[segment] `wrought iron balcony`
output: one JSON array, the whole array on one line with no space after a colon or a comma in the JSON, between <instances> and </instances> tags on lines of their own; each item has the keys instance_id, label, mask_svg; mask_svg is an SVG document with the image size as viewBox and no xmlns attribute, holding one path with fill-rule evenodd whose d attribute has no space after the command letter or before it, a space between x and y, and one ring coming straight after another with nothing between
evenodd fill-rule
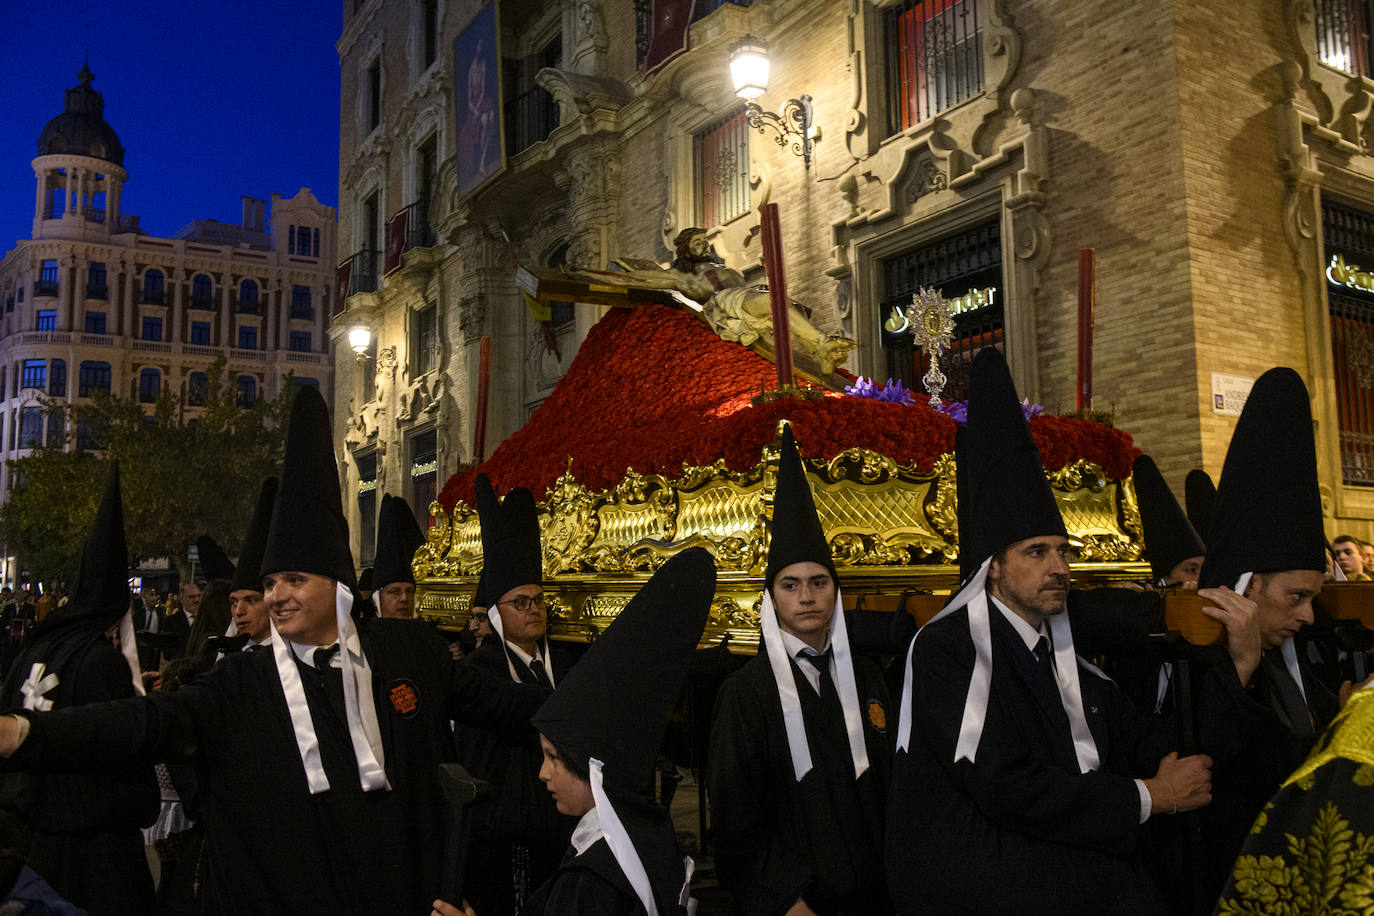
<instances>
[{"instance_id":1,"label":"wrought iron balcony","mask_svg":"<svg viewBox=\"0 0 1374 916\"><path fill-rule=\"evenodd\" d=\"M58 284L56 280L39 280L34 283L33 295L36 297L55 297L58 293Z\"/></svg>"},{"instance_id":2,"label":"wrought iron balcony","mask_svg":"<svg viewBox=\"0 0 1374 916\"><path fill-rule=\"evenodd\" d=\"M379 255L377 251L364 249L355 253L338 265L337 272L338 289L344 293L336 299L341 310L345 298L358 293L375 292L378 287L378 267Z\"/></svg>"},{"instance_id":3,"label":"wrought iron balcony","mask_svg":"<svg viewBox=\"0 0 1374 916\"><path fill-rule=\"evenodd\" d=\"M546 138L558 124L557 106L551 94L542 88L536 87L518 94L505 105L505 128L508 155L513 156Z\"/></svg>"}]
</instances>

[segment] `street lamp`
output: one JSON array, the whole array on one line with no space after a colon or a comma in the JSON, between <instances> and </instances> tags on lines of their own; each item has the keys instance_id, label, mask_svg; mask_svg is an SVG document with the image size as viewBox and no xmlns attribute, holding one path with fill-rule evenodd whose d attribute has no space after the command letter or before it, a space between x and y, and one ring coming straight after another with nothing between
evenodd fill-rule
<instances>
[{"instance_id":1,"label":"street lamp","mask_svg":"<svg viewBox=\"0 0 1374 916\"><path fill-rule=\"evenodd\" d=\"M350 347L356 355L360 363L365 362L371 341L371 331L366 325L355 325L348 331L348 339Z\"/></svg>"},{"instance_id":2,"label":"street lamp","mask_svg":"<svg viewBox=\"0 0 1374 916\"><path fill-rule=\"evenodd\" d=\"M794 154L801 156L809 171L812 143L819 138L819 129L814 125L812 99L807 93L786 101L780 114L766 111L753 100L767 91L770 67L767 43L751 34L746 34L731 47L729 59L732 81L737 96L746 100L746 118L749 125L764 134L767 127L774 132L776 144L785 148L790 146Z\"/></svg>"}]
</instances>

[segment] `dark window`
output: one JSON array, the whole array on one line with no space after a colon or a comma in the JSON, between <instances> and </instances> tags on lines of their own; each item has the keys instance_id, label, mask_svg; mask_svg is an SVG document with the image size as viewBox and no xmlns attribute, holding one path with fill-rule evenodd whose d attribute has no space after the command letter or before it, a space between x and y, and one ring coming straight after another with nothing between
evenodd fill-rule
<instances>
[{"instance_id":1,"label":"dark window","mask_svg":"<svg viewBox=\"0 0 1374 916\"><path fill-rule=\"evenodd\" d=\"M22 364L21 389L45 389L47 384L46 375L46 361L41 360L25 360Z\"/></svg>"},{"instance_id":2,"label":"dark window","mask_svg":"<svg viewBox=\"0 0 1374 916\"><path fill-rule=\"evenodd\" d=\"M553 300L549 302L552 323L557 327L570 323L575 320L575 311L573 302ZM569 244L563 244L549 257L549 267L565 267Z\"/></svg>"},{"instance_id":3,"label":"dark window","mask_svg":"<svg viewBox=\"0 0 1374 916\"><path fill-rule=\"evenodd\" d=\"M437 473L437 443L435 430L430 430L414 436L411 440L411 476L412 480L411 493L411 506L422 528L428 527L430 518L428 508L436 497Z\"/></svg>"},{"instance_id":4,"label":"dark window","mask_svg":"<svg viewBox=\"0 0 1374 916\"><path fill-rule=\"evenodd\" d=\"M93 334L106 334L106 313L102 312L91 312L89 311L85 313L85 332Z\"/></svg>"},{"instance_id":5,"label":"dark window","mask_svg":"<svg viewBox=\"0 0 1374 916\"><path fill-rule=\"evenodd\" d=\"M190 343L193 345L200 345L207 346L211 345L211 325L207 322L192 322L190 329Z\"/></svg>"},{"instance_id":6,"label":"dark window","mask_svg":"<svg viewBox=\"0 0 1374 916\"><path fill-rule=\"evenodd\" d=\"M693 8L692 21L697 21L726 5L731 5L743 7L748 7L752 5L752 0L697 0Z\"/></svg>"},{"instance_id":7,"label":"dark window","mask_svg":"<svg viewBox=\"0 0 1374 916\"><path fill-rule=\"evenodd\" d=\"M47 447L56 449L62 447L64 435L64 418L61 410L54 410L49 413L47 423Z\"/></svg>"},{"instance_id":8,"label":"dark window","mask_svg":"<svg viewBox=\"0 0 1374 916\"><path fill-rule=\"evenodd\" d=\"M187 392L187 402L192 406L203 406L206 402L208 391L208 375L203 372L191 372L188 377Z\"/></svg>"},{"instance_id":9,"label":"dark window","mask_svg":"<svg viewBox=\"0 0 1374 916\"><path fill-rule=\"evenodd\" d=\"M191 304L193 308L208 309L213 308L213 283L211 278L204 274L196 274L192 282L192 300Z\"/></svg>"},{"instance_id":10,"label":"dark window","mask_svg":"<svg viewBox=\"0 0 1374 916\"><path fill-rule=\"evenodd\" d=\"M289 350L297 352L310 352L311 348L311 336L310 332L298 331L291 331L289 337Z\"/></svg>"},{"instance_id":11,"label":"dark window","mask_svg":"<svg viewBox=\"0 0 1374 916\"><path fill-rule=\"evenodd\" d=\"M157 269L150 269L144 275L142 295L142 301L147 304L163 305L165 296L165 278L163 272Z\"/></svg>"},{"instance_id":12,"label":"dark window","mask_svg":"<svg viewBox=\"0 0 1374 916\"><path fill-rule=\"evenodd\" d=\"M381 120L381 65L380 57L373 60L366 70L366 86L368 107L367 112L367 122L369 131L376 129L379 125Z\"/></svg>"},{"instance_id":13,"label":"dark window","mask_svg":"<svg viewBox=\"0 0 1374 916\"><path fill-rule=\"evenodd\" d=\"M21 410L19 437L19 448L30 448L41 447L44 433L44 413L41 407L26 407Z\"/></svg>"},{"instance_id":14,"label":"dark window","mask_svg":"<svg viewBox=\"0 0 1374 916\"><path fill-rule=\"evenodd\" d=\"M155 403L161 388L161 375L157 369L145 368L139 373L139 403Z\"/></svg>"},{"instance_id":15,"label":"dark window","mask_svg":"<svg viewBox=\"0 0 1374 916\"><path fill-rule=\"evenodd\" d=\"M304 226L290 225L288 229L288 253L308 257L319 257L319 230Z\"/></svg>"},{"instance_id":16,"label":"dark window","mask_svg":"<svg viewBox=\"0 0 1374 916\"><path fill-rule=\"evenodd\" d=\"M77 448L81 450L96 450L103 449L104 445L96 436L86 421L78 421L76 425L76 438Z\"/></svg>"},{"instance_id":17,"label":"dark window","mask_svg":"<svg viewBox=\"0 0 1374 916\"><path fill-rule=\"evenodd\" d=\"M318 257L319 255L320 230L317 227L312 230L312 257Z\"/></svg>"},{"instance_id":18,"label":"dark window","mask_svg":"<svg viewBox=\"0 0 1374 916\"><path fill-rule=\"evenodd\" d=\"M79 397L90 397L94 392L99 391L109 392L111 384L111 368L109 363L88 361L81 363L79 368L78 393Z\"/></svg>"},{"instance_id":19,"label":"dark window","mask_svg":"<svg viewBox=\"0 0 1374 916\"><path fill-rule=\"evenodd\" d=\"M290 310L290 317L294 319L313 319L312 301L312 291L310 286L302 285L293 285Z\"/></svg>"},{"instance_id":20,"label":"dark window","mask_svg":"<svg viewBox=\"0 0 1374 916\"><path fill-rule=\"evenodd\" d=\"M883 11L887 59L887 86L889 133L895 133L927 120L982 91L984 76L977 0L907 0Z\"/></svg>"},{"instance_id":21,"label":"dark window","mask_svg":"<svg viewBox=\"0 0 1374 916\"><path fill-rule=\"evenodd\" d=\"M437 57L438 51L438 29L437 0L420 0L421 29L422 63L426 69L433 64Z\"/></svg>"},{"instance_id":22,"label":"dark window","mask_svg":"<svg viewBox=\"0 0 1374 916\"><path fill-rule=\"evenodd\" d=\"M163 320L159 317L144 317L142 320L141 339L147 341L163 341Z\"/></svg>"},{"instance_id":23,"label":"dark window","mask_svg":"<svg viewBox=\"0 0 1374 916\"><path fill-rule=\"evenodd\" d=\"M296 254L296 225L289 225L288 230L288 254Z\"/></svg>"},{"instance_id":24,"label":"dark window","mask_svg":"<svg viewBox=\"0 0 1374 916\"><path fill-rule=\"evenodd\" d=\"M67 376L65 360L55 359L50 363L49 395L56 397L65 397L67 392ZM2 399L3 387L0 383L0 399Z\"/></svg>"},{"instance_id":25,"label":"dark window","mask_svg":"<svg viewBox=\"0 0 1374 916\"><path fill-rule=\"evenodd\" d=\"M86 298L104 300L108 298L106 267L103 262L90 262L88 266L87 291Z\"/></svg>"},{"instance_id":26,"label":"dark window","mask_svg":"<svg viewBox=\"0 0 1374 916\"><path fill-rule=\"evenodd\" d=\"M1316 14L1315 18L1318 58L1327 65L1350 74L1365 76L1371 75L1371 44L1370 25L1374 18L1371 0L1316 0Z\"/></svg>"},{"instance_id":27,"label":"dark window","mask_svg":"<svg viewBox=\"0 0 1374 916\"><path fill-rule=\"evenodd\" d=\"M698 133L693 141L695 185L698 224L704 227L722 225L748 212L751 208L749 176L750 161L749 132L745 112L741 110Z\"/></svg>"},{"instance_id":28,"label":"dark window","mask_svg":"<svg viewBox=\"0 0 1374 916\"><path fill-rule=\"evenodd\" d=\"M1362 288L1361 278L1374 262L1374 214L1327 200L1322 203L1324 250L1335 386L1335 393L1343 482L1348 485L1374 486L1374 399L1370 395L1374 382L1369 370L1370 335L1374 330L1374 293Z\"/></svg>"},{"instance_id":29,"label":"dark window","mask_svg":"<svg viewBox=\"0 0 1374 916\"><path fill-rule=\"evenodd\" d=\"M257 328L249 326L240 326L238 329L238 349L253 350L257 349Z\"/></svg>"},{"instance_id":30,"label":"dark window","mask_svg":"<svg viewBox=\"0 0 1374 916\"><path fill-rule=\"evenodd\" d=\"M319 390L319 383L318 379L311 377L297 376L293 376L293 390L298 390L305 387L309 387Z\"/></svg>"},{"instance_id":31,"label":"dark window","mask_svg":"<svg viewBox=\"0 0 1374 916\"><path fill-rule=\"evenodd\" d=\"M940 358L940 367L948 379L941 398L954 402L968 397L968 371L973 355L984 346L1003 347L1003 292L1000 223L995 219L934 241L883 261L884 298L879 308L881 342L887 357L887 376L900 381L919 394L923 389L919 382L930 366L926 352L915 349L912 335L902 325L905 307L921 287L933 288L950 301L954 319L953 342Z\"/></svg>"},{"instance_id":32,"label":"dark window","mask_svg":"<svg viewBox=\"0 0 1374 916\"><path fill-rule=\"evenodd\" d=\"M38 310L36 317L36 330L49 332L57 330L56 310Z\"/></svg>"},{"instance_id":33,"label":"dark window","mask_svg":"<svg viewBox=\"0 0 1374 916\"><path fill-rule=\"evenodd\" d=\"M365 565L370 565L375 554L377 462L377 456L375 452L355 456L359 478L357 502L360 515L360 562Z\"/></svg>"},{"instance_id":34,"label":"dark window","mask_svg":"<svg viewBox=\"0 0 1374 916\"><path fill-rule=\"evenodd\" d=\"M412 314L411 355L411 377L417 377L433 370L437 365L438 338L437 333L437 306L432 305L423 309L417 310Z\"/></svg>"},{"instance_id":35,"label":"dark window","mask_svg":"<svg viewBox=\"0 0 1374 916\"><path fill-rule=\"evenodd\" d=\"M237 379L238 394L237 403L239 407L250 407L257 400L257 381L255 377L250 375L240 375Z\"/></svg>"},{"instance_id":36,"label":"dark window","mask_svg":"<svg viewBox=\"0 0 1374 916\"><path fill-rule=\"evenodd\" d=\"M240 312L257 313L260 307L259 286L254 280L246 279L240 283L238 307Z\"/></svg>"},{"instance_id":37,"label":"dark window","mask_svg":"<svg viewBox=\"0 0 1374 916\"><path fill-rule=\"evenodd\" d=\"M14 295L7 296L5 309L6 313L11 313L14 311L16 299Z\"/></svg>"},{"instance_id":38,"label":"dark window","mask_svg":"<svg viewBox=\"0 0 1374 916\"><path fill-rule=\"evenodd\" d=\"M523 59L503 59L503 77L506 88L505 119L506 155L512 156L545 139L558 124L558 108L551 94L536 83L535 75L545 67L561 69L562 35L556 35L543 49Z\"/></svg>"},{"instance_id":39,"label":"dark window","mask_svg":"<svg viewBox=\"0 0 1374 916\"><path fill-rule=\"evenodd\" d=\"M56 296L58 292L58 266L56 260L44 260L41 265L39 280L35 283L34 296Z\"/></svg>"}]
</instances>

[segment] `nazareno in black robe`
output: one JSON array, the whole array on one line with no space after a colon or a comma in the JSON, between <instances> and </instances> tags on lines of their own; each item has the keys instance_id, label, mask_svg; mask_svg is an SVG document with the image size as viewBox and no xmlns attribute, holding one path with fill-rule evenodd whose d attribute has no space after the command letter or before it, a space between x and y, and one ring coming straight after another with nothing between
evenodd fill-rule
<instances>
[{"instance_id":1,"label":"nazareno in black robe","mask_svg":"<svg viewBox=\"0 0 1374 916\"><path fill-rule=\"evenodd\" d=\"M1141 799L1132 778L1152 778L1162 757L1176 749L1173 722L1137 711L1113 684L1080 665L1079 676L1085 714L1103 763L1098 770L1080 774L1068 721L1057 690L1009 622L992 607L992 680L984 728L974 763L953 760L975 656L965 608L927 627L917 639L914 656L913 734L909 752L897 752L888 815L887 872L889 888L899 912L981 913L994 912L1042 913L1153 912L1164 904L1136 862ZM1206 678L1201 700L1213 720L1239 732L1252 728L1256 712L1232 670L1219 669Z\"/></svg>"},{"instance_id":2,"label":"nazareno in black robe","mask_svg":"<svg viewBox=\"0 0 1374 916\"><path fill-rule=\"evenodd\" d=\"M724 681L718 695L711 734L709 784L718 878L732 898L732 913L755 916L785 912L800 898L820 913L880 913L888 911L882 869L883 814L892 751L886 686L878 666L860 657L853 662L870 767L857 781L842 715L827 709L794 660L790 661L802 708L814 768L799 782L795 779L776 682L766 653L761 653Z\"/></svg>"},{"instance_id":3,"label":"nazareno in black robe","mask_svg":"<svg viewBox=\"0 0 1374 916\"><path fill-rule=\"evenodd\" d=\"M67 900L96 916L111 914L145 915L155 911L154 890L140 829L157 819L160 791L150 762L127 761L89 773L5 774L2 779L7 802L19 804L33 833L27 865ZM15 708L24 702L20 689L36 662L45 664L45 673L58 675L58 686L46 694L56 710L72 709L135 695L129 666L123 655L99 631L77 623L54 633L22 652L6 681L0 708Z\"/></svg>"},{"instance_id":4,"label":"nazareno in black robe","mask_svg":"<svg viewBox=\"0 0 1374 916\"><path fill-rule=\"evenodd\" d=\"M498 730L458 726L455 736L459 761L472 776L492 783L493 798L474 808L471 846L466 873L465 896L477 913L511 912L514 908L511 861L513 842L530 848L530 891L551 877L568 845L576 819L560 814L538 775L543 759L538 737L525 723L515 723L516 727ZM492 636L464 659L464 663L477 667L499 680L510 680L503 642ZM561 679L571 667L571 658L560 649L550 646L555 678ZM517 658L511 657L521 683L538 683L537 677Z\"/></svg>"},{"instance_id":5,"label":"nazareno in black robe","mask_svg":"<svg viewBox=\"0 0 1374 916\"><path fill-rule=\"evenodd\" d=\"M603 836L579 856L571 846L556 871L532 896L518 916L570 916L575 913L602 916L643 916L646 912ZM611 800L645 868L660 916L681 916L687 912L680 903L684 882L684 859L677 846L671 818L663 807L649 800L611 789Z\"/></svg>"},{"instance_id":6,"label":"nazareno in black robe","mask_svg":"<svg viewBox=\"0 0 1374 916\"><path fill-rule=\"evenodd\" d=\"M358 623L364 652L369 661L390 790L363 793L343 713L325 695L313 670L302 664L302 679L331 789L311 796L271 651L237 653L177 692L60 712L29 714L33 728L9 766L47 772L93 770L136 761L191 760L199 772L211 887L203 896L211 912L226 914L427 914L438 893L446 820L436 766L451 755L448 719L495 726L527 721L548 693L541 688L498 681L451 660L445 643L422 621L369 619Z\"/></svg>"}]
</instances>

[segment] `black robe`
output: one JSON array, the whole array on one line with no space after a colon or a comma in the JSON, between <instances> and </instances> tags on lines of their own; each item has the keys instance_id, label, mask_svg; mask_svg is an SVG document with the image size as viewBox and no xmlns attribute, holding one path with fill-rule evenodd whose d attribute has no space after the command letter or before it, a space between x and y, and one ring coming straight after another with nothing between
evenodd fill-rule
<instances>
[{"instance_id":1,"label":"black robe","mask_svg":"<svg viewBox=\"0 0 1374 916\"><path fill-rule=\"evenodd\" d=\"M151 764L130 761L89 773L4 774L6 800L19 803L33 832L28 864L64 898L93 914L124 914L143 916L154 911L154 890L140 829L156 820L160 794ZM45 673L58 674L59 684L45 695L57 710L78 708L135 695L130 669L122 654L99 632L77 625L54 632L20 655L0 698L5 708L22 704L21 684L30 676L34 662L46 664Z\"/></svg>"},{"instance_id":2,"label":"black robe","mask_svg":"<svg viewBox=\"0 0 1374 916\"><path fill-rule=\"evenodd\" d=\"M325 695L315 669L299 666L331 789L311 796L271 651L247 652L228 656L208 673L178 691L64 712L30 714L32 729L10 766L46 771L97 769L134 760L193 761L198 769L211 886L203 896L215 912L251 914L427 914L438 892L446 819L436 766L451 755L447 734L449 719L504 725L529 719L547 694L540 688L497 682L472 668L453 663L443 640L421 621L372 619L359 622L363 650L369 661L390 789L363 793L345 722L335 702Z\"/></svg>"},{"instance_id":3,"label":"black robe","mask_svg":"<svg viewBox=\"0 0 1374 916\"><path fill-rule=\"evenodd\" d=\"M646 912L603 836L579 856L571 846L554 874L538 888L520 912L521 916L644 916ZM678 916L686 912L679 902L686 876L683 856L678 849L671 819L663 808L647 800L612 791L612 802L644 866L659 913L663 916Z\"/></svg>"},{"instance_id":4,"label":"black robe","mask_svg":"<svg viewBox=\"0 0 1374 916\"><path fill-rule=\"evenodd\" d=\"M1142 875L1135 859L1141 799L1133 779L1153 777L1161 758L1175 748L1172 722L1137 712L1114 685L1080 665L1078 672L1086 718L1103 764L1095 771L1080 774L1067 716L1053 679L1038 664L1018 633L995 607L990 607L992 658L990 697L975 763L953 761L975 657L965 608L927 627L917 639L914 658L913 731L909 752L897 754L888 817L887 876L899 912L979 913L998 912L1039 913L1149 912L1163 904L1156 890ZM1232 670L1228 681L1220 669L1203 693L1218 717L1229 714L1236 729L1253 721L1254 711Z\"/></svg>"},{"instance_id":5,"label":"black robe","mask_svg":"<svg viewBox=\"0 0 1374 916\"><path fill-rule=\"evenodd\" d=\"M1276 679L1285 675L1278 650L1271 651L1255 672L1247 689L1259 712L1253 728L1214 750L1212 803L1200 811L1205 865L1202 896L1208 902L1216 899L1230 874L1232 866L1258 814L1284 780L1304 760L1319 735L1337 712L1338 699L1322 684L1299 654L1298 663L1311 720L1307 725L1291 723L1283 711ZM1204 670L1231 665L1223 649L1218 648L1195 653L1202 659ZM1207 734L1227 725L1199 714L1199 731Z\"/></svg>"},{"instance_id":6,"label":"black robe","mask_svg":"<svg viewBox=\"0 0 1374 916\"><path fill-rule=\"evenodd\" d=\"M510 913L514 908L511 860L513 843L527 846L530 856L530 891L545 882L556 869L569 842L575 819L560 814L538 775L543 760L538 735L524 723L513 723L514 728L491 730L459 726L455 733L459 760L471 775L491 782L494 797L473 809L473 836L466 874L465 897L477 913ZM492 637L463 660L502 681L511 678L503 643ZM555 679L561 680L572 666L570 656L559 648L549 648ZM512 654L511 659L521 683L539 683L532 670Z\"/></svg>"},{"instance_id":7,"label":"black robe","mask_svg":"<svg viewBox=\"0 0 1374 916\"><path fill-rule=\"evenodd\" d=\"M880 670L868 660L855 657L854 668L870 768L856 780L841 710L824 704L794 661L790 663L800 699L814 768L799 782L795 779L776 682L766 653L761 653L724 681L718 694L711 735L708 776L717 873L722 886L731 894L734 913L758 916L785 912L800 898L819 913L882 913L887 909L882 870L883 813L892 752L888 695Z\"/></svg>"}]
</instances>

